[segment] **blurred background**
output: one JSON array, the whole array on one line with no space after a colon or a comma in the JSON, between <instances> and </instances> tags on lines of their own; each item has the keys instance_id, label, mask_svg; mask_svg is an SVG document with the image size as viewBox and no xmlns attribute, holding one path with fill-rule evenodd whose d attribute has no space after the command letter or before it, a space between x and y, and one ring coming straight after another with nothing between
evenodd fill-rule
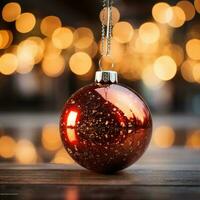
<instances>
[{"instance_id":1,"label":"blurred background","mask_svg":"<svg viewBox=\"0 0 200 200\"><path fill-rule=\"evenodd\" d=\"M60 139L58 126L59 114L66 99L79 88L93 82L95 71L99 69L98 62L100 57L101 41L101 20L104 24L102 5L102 1L90 0L75 1L69 0L43 0L39 2L34 0L24 1L10 1L0 0L0 7L0 128L0 162L6 162L28 164L32 164L44 162L61 163L73 163L62 146ZM115 0L113 10L113 22L112 55L115 63L114 70L118 71L120 78L120 82L129 86L141 94L146 100L152 112L154 119L154 126L153 137L150 148L163 148L182 147L190 149L200 149L200 0L189 1L167 0L169 1L147 0ZM105 60L104 69L110 69L109 60Z\"/></svg>"}]
</instances>

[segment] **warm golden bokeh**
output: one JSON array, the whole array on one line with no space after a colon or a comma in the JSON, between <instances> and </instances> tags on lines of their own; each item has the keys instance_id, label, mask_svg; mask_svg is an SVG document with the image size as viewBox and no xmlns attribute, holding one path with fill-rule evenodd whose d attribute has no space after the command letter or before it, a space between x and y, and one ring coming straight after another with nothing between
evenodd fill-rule
<instances>
[{"instance_id":1,"label":"warm golden bokeh","mask_svg":"<svg viewBox=\"0 0 200 200\"><path fill-rule=\"evenodd\" d=\"M187 138L186 147L197 149L200 149L200 130L195 131L193 132L188 134Z\"/></svg>"},{"instance_id":2,"label":"warm golden bokeh","mask_svg":"<svg viewBox=\"0 0 200 200\"><path fill-rule=\"evenodd\" d=\"M76 29L74 33L74 46L79 49L82 50L87 48L92 44L94 40L94 36L92 31L88 28L84 27L82 27L77 29Z\"/></svg>"},{"instance_id":3,"label":"warm golden bokeh","mask_svg":"<svg viewBox=\"0 0 200 200\"><path fill-rule=\"evenodd\" d=\"M32 142L26 139L21 139L23 140L19 140L17 143L15 156L17 161L18 162L22 164L33 164L37 162L37 153L35 147L32 143Z\"/></svg>"},{"instance_id":4,"label":"warm golden bokeh","mask_svg":"<svg viewBox=\"0 0 200 200\"><path fill-rule=\"evenodd\" d=\"M52 37L52 41L55 47L59 49L65 49L71 46L73 42L73 33L70 29L65 27L60 27L62 28L57 28L53 33Z\"/></svg>"},{"instance_id":5,"label":"warm golden bokeh","mask_svg":"<svg viewBox=\"0 0 200 200\"><path fill-rule=\"evenodd\" d=\"M184 51L181 46L180 46L176 44L167 44L169 45L165 46L162 52L163 55L167 55L171 57L176 62L177 66L180 66L182 63L184 59Z\"/></svg>"},{"instance_id":6,"label":"warm golden bokeh","mask_svg":"<svg viewBox=\"0 0 200 200\"><path fill-rule=\"evenodd\" d=\"M94 40L93 43L87 48L83 49L75 48L75 52L83 51L90 55L91 57L92 58L93 58L97 55L98 51L98 45Z\"/></svg>"},{"instance_id":7,"label":"warm golden bokeh","mask_svg":"<svg viewBox=\"0 0 200 200\"><path fill-rule=\"evenodd\" d=\"M190 1L184 0L183 1L179 1L177 4L177 6L181 8L184 12L185 13L186 21L189 21L193 19L195 15L195 10L194 6Z\"/></svg>"},{"instance_id":8,"label":"warm golden bokeh","mask_svg":"<svg viewBox=\"0 0 200 200\"><path fill-rule=\"evenodd\" d=\"M29 41L31 41L31 43L35 44L36 51L34 57L34 63L37 64L41 61L44 55L45 48L45 44L44 41L39 37L33 36L26 39Z\"/></svg>"},{"instance_id":9,"label":"warm golden bokeh","mask_svg":"<svg viewBox=\"0 0 200 200\"><path fill-rule=\"evenodd\" d=\"M186 21L186 17L184 11L182 10L183 9L177 6L173 6L172 9L173 14L172 18L169 22L168 24L172 27L175 28L181 27L185 22Z\"/></svg>"},{"instance_id":10,"label":"warm golden bokeh","mask_svg":"<svg viewBox=\"0 0 200 200\"><path fill-rule=\"evenodd\" d=\"M200 1L198 0L194 0L194 4L197 12L200 13Z\"/></svg>"},{"instance_id":11,"label":"warm golden bokeh","mask_svg":"<svg viewBox=\"0 0 200 200\"><path fill-rule=\"evenodd\" d=\"M42 34L46 36L51 37L54 31L62 26L62 23L59 17L55 16L48 16L44 18L43 18L41 22L40 27Z\"/></svg>"},{"instance_id":12,"label":"warm golden bokeh","mask_svg":"<svg viewBox=\"0 0 200 200\"><path fill-rule=\"evenodd\" d=\"M198 83L200 83L200 63L198 63L194 65L193 70L193 74L194 80Z\"/></svg>"},{"instance_id":13,"label":"warm golden bokeh","mask_svg":"<svg viewBox=\"0 0 200 200\"><path fill-rule=\"evenodd\" d=\"M186 45L186 50L187 54L191 59L196 60L200 60L200 40L198 39L192 39L188 41Z\"/></svg>"},{"instance_id":14,"label":"warm golden bokeh","mask_svg":"<svg viewBox=\"0 0 200 200\"><path fill-rule=\"evenodd\" d=\"M60 137L59 128L57 124L48 124L44 126L42 130L42 143L44 148L50 151L54 151L58 149L62 146L61 138Z\"/></svg>"},{"instance_id":15,"label":"warm golden bokeh","mask_svg":"<svg viewBox=\"0 0 200 200\"><path fill-rule=\"evenodd\" d=\"M111 41L111 57L113 58L114 62L114 63L118 63L123 59L124 53L124 45L116 40L114 39L116 38L112 38ZM102 53L102 40L99 45L99 49L102 55L106 55L106 48L104 48L104 50ZM107 47L106 46L106 42L104 39L104 47Z\"/></svg>"},{"instance_id":16,"label":"warm golden bokeh","mask_svg":"<svg viewBox=\"0 0 200 200\"><path fill-rule=\"evenodd\" d=\"M4 158L11 158L13 157L15 153L16 143L14 139L8 136L4 136L0 137L0 156Z\"/></svg>"},{"instance_id":17,"label":"warm golden bokeh","mask_svg":"<svg viewBox=\"0 0 200 200\"><path fill-rule=\"evenodd\" d=\"M18 45L17 50L17 56L19 64L18 69L17 67L17 72L21 74L25 74L30 72L32 70L35 63L38 58L39 53L40 49L34 38L31 37L26 40L23 41Z\"/></svg>"},{"instance_id":18,"label":"warm golden bokeh","mask_svg":"<svg viewBox=\"0 0 200 200\"><path fill-rule=\"evenodd\" d=\"M72 72L78 75L83 75L87 73L88 73L92 66L92 60L91 58L87 53L83 52L78 52L74 54L71 57L69 61L69 65Z\"/></svg>"},{"instance_id":19,"label":"warm golden bokeh","mask_svg":"<svg viewBox=\"0 0 200 200\"><path fill-rule=\"evenodd\" d=\"M183 78L187 81L191 83L193 83L195 81L194 78L193 73L193 69L196 63L195 61L191 60L187 59L189 60L184 61L182 65L181 66L181 73Z\"/></svg>"},{"instance_id":20,"label":"warm golden bokeh","mask_svg":"<svg viewBox=\"0 0 200 200\"><path fill-rule=\"evenodd\" d=\"M64 72L65 66L65 61L62 55L57 55L59 56L49 57L44 57L42 64L42 69L45 75L47 75L47 76L55 78L59 76Z\"/></svg>"},{"instance_id":21,"label":"warm golden bokeh","mask_svg":"<svg viewBox=\"0 0 200 200\"><path fill-rule=\"evenodd\" d=\"M74 162L70 156L69 155L64 148L63 148L59 150L55 155L52 161L52 163L63 164L73 164Z\"/></svg>"},{"instance_id":22,"label":"warm golden bokeh","mask_svg":"<svg viewBox=\"0 0 200 200\"><path fill-rule=\"evenodd\" d=\"M160 87L164 84L163 83L155 74L153 68L154 67L150 65L146 67L145 67L142 73L142 78L143 82L146 86L147 87L152 89Z\"/></svg>"},{"instance_id":23,"label":"warm golden bokeh","mask_svg":"<svg viewBox=\"0 0 200 200\"><path fill-rule=\"evenodd\" d=\"M133 36L134 32L134 30L131 24L127 22L119 22L117 23L116 23L113 29L113 36L115 40L121 43L126 43L130 42Z\"/></svg>"},{"instance_id":24,"label":"warm golden bokeh","mask_svg":"<svg viewBox=\"0 0 200 200\"><path fill-rule=\"evenodd\" d=\"M45 47L44 55L47 59L48 56L49 58L56 57L59 55L60 55L60 54L62 50L55 47L52 41L50 40L52 39L46 38L42 41L44 41Z\"/></svg>"},{"instance_id":25,"label":"warm golden bokeh","mask_svg":"<svg viewBox=\"0 0 200 200\"><path fill-rule=\"evenodd\" d=\"M160 32L159 28L156 24L151 22L147 22L147 23L142 24L139 29L139 36L143 42L147 44L151 44L157 42L159 40L160 36Z\"/></svg>"},{"instance_id":26,"label":"warm golden bokeh","mask_svg":"<svg viewBox=\"0 0 200 200\"><path fill-rule=\"evenodd\" d=\"M163 24L167 23L172 19L173 15L172 9L171 9L170 5L164 2L160 2L158 3L153 6L152 13L154 19L158 22Z\"/></svg>"},{"instance_id":27,"label":"warm golden bokeh","mask_svg":"<svg viewBox=\"0 0 200 200\"><path fill-rule=\"evenodd\" d=\"M13 35L11 31L7 30L0 30L0 49L4 49L8 48L11 44L13 40Z\"/></svg>"},{"instance_id":28,"label":"warm golden bokeh","mask_svg":"<svg viewBox=\"0 0 200 200\"><path fill-rule=\"evenodd\" d=\"M22 13L17 19L15 25L18 32L23 33L27 33L31 31L34 27L36 23L36 19L34 15L32 13L28 13L29 12L25 13Z\"/></svg>"},{"instance_id":29,"label":"warm golden bokeh","mask_svg":"<svg viewBox=\"0 0 200 200\"><path fill-rule=\"evenodd\" d=\"M120 13L119 11L116 7L112 7L112 24L115 25L120 19ZM109 9L105 8L101 10L100 14L99 18L100 16L100 21L105 25L107 25L108 14L108 10Z\"/></svg>"},{"instance_id":30,"label":"warm golden bokeh","mask_svg":"<svg viewBox=\"0 0 200 200\"><path fill-rule=\"evenodd\" d=\"M175 140L175 133L173 129L171 127L167 126L159 126L161 127L157 127L153 133L153 143L157 146L161 148L168 148L172 146L174 144Z\"/></svg>"},{"instance_id":31,"label":"warm golden bokeh","mask_svg":"<svg viewBox=\"0 0 200 200\"><path fill-rule=\"evenodd\" d=\"M155 62L154 63L154 71L157 77L162 80L166 81L172 79L176 74L177 70L177 66L175 62L171 57L167 56L162 56L158 58L157 58Z\"/></svg>"},{"instance_id":32,"label":"warm golden bokeh","mask_svg":"<svg viewBox=\"0 0 200 200\"><path fill-rule=\"evenodd\" d=\"M0 72L5 75L9 75L15 72L18 66L18 61L17 57L14 54L8 53L4 54L0 57Z\"/></svg>"},{"instance_id":33,"label":"warm golden bokeh","mask_svg":"<svg viewBox=\"0 0 200 200\"><path fill-rule=\"evenodd\" d=\"M13 22L14 21L20 16L21 12L21 6L16 2L11 2L9 3L8 3L3 7L2 12L2 17L5 21L9 22Z\"/></svg>"}]
</instances>

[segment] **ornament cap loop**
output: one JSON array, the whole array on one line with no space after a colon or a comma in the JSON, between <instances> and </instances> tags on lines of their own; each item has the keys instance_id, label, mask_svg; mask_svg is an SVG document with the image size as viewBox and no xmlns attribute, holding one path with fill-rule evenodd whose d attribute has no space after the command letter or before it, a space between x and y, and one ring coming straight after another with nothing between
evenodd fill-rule
<instances>
[{"instance_id":1,"label":"ornament cap loop","mask_svg":"<svg viewBox=\"0 0 200 200\"><path fill-rule=\"evenodd\" d=\"M96 83L107 84L111 84L118 83L118 75L116 71L97 71L95 77L95 81Z\"/></svg>"}]
</instances>

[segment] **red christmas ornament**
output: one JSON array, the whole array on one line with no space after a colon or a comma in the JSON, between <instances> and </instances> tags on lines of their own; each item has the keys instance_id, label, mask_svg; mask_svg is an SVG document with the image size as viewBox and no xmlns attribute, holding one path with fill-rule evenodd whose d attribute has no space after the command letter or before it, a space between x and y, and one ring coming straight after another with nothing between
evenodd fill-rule
<instances>
[{"instance_id":1,"label":"red christmas ornament","mask_svg":"<svg viewBox=\"0 0 200 200\"><path fill-rule=\"evenodd\" d=\"M112 173L116 171L124 169L132 164L141 157L150 142L152 130L152 121L150 112L147 106L139 95L132 90L117 83L117 72L103 71L96 74L96 83L84 87L75 93L66 103L60 121L60 130L63 143L70 156L78 163L82 166L90 170L101 173Z\"/></svg>"}]
</instances>

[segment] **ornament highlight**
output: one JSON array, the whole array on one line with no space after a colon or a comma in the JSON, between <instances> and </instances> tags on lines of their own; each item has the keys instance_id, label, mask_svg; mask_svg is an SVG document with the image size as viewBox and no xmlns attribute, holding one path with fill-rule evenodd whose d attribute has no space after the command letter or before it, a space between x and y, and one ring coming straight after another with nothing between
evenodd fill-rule
<instances>
[{"instance_id":1,"label":"ornament highlight","mask_svg":"<svg viewBox=\"0 0 200 200\"><path fill-rule=\"evenodd\" d=\"M112 71L101 71L96 73L96 83L83 87L69 98L64 107L60 122L60 130L63 143L70 156L78 163L82 166L90 170L100 173L112 173L123 169L129 166L139 159L145 151L150 141L152 132L152 120L150 112L147 106L139 95L132 90L117 83L117 73Z\"/></svg>"}]
</instances>

